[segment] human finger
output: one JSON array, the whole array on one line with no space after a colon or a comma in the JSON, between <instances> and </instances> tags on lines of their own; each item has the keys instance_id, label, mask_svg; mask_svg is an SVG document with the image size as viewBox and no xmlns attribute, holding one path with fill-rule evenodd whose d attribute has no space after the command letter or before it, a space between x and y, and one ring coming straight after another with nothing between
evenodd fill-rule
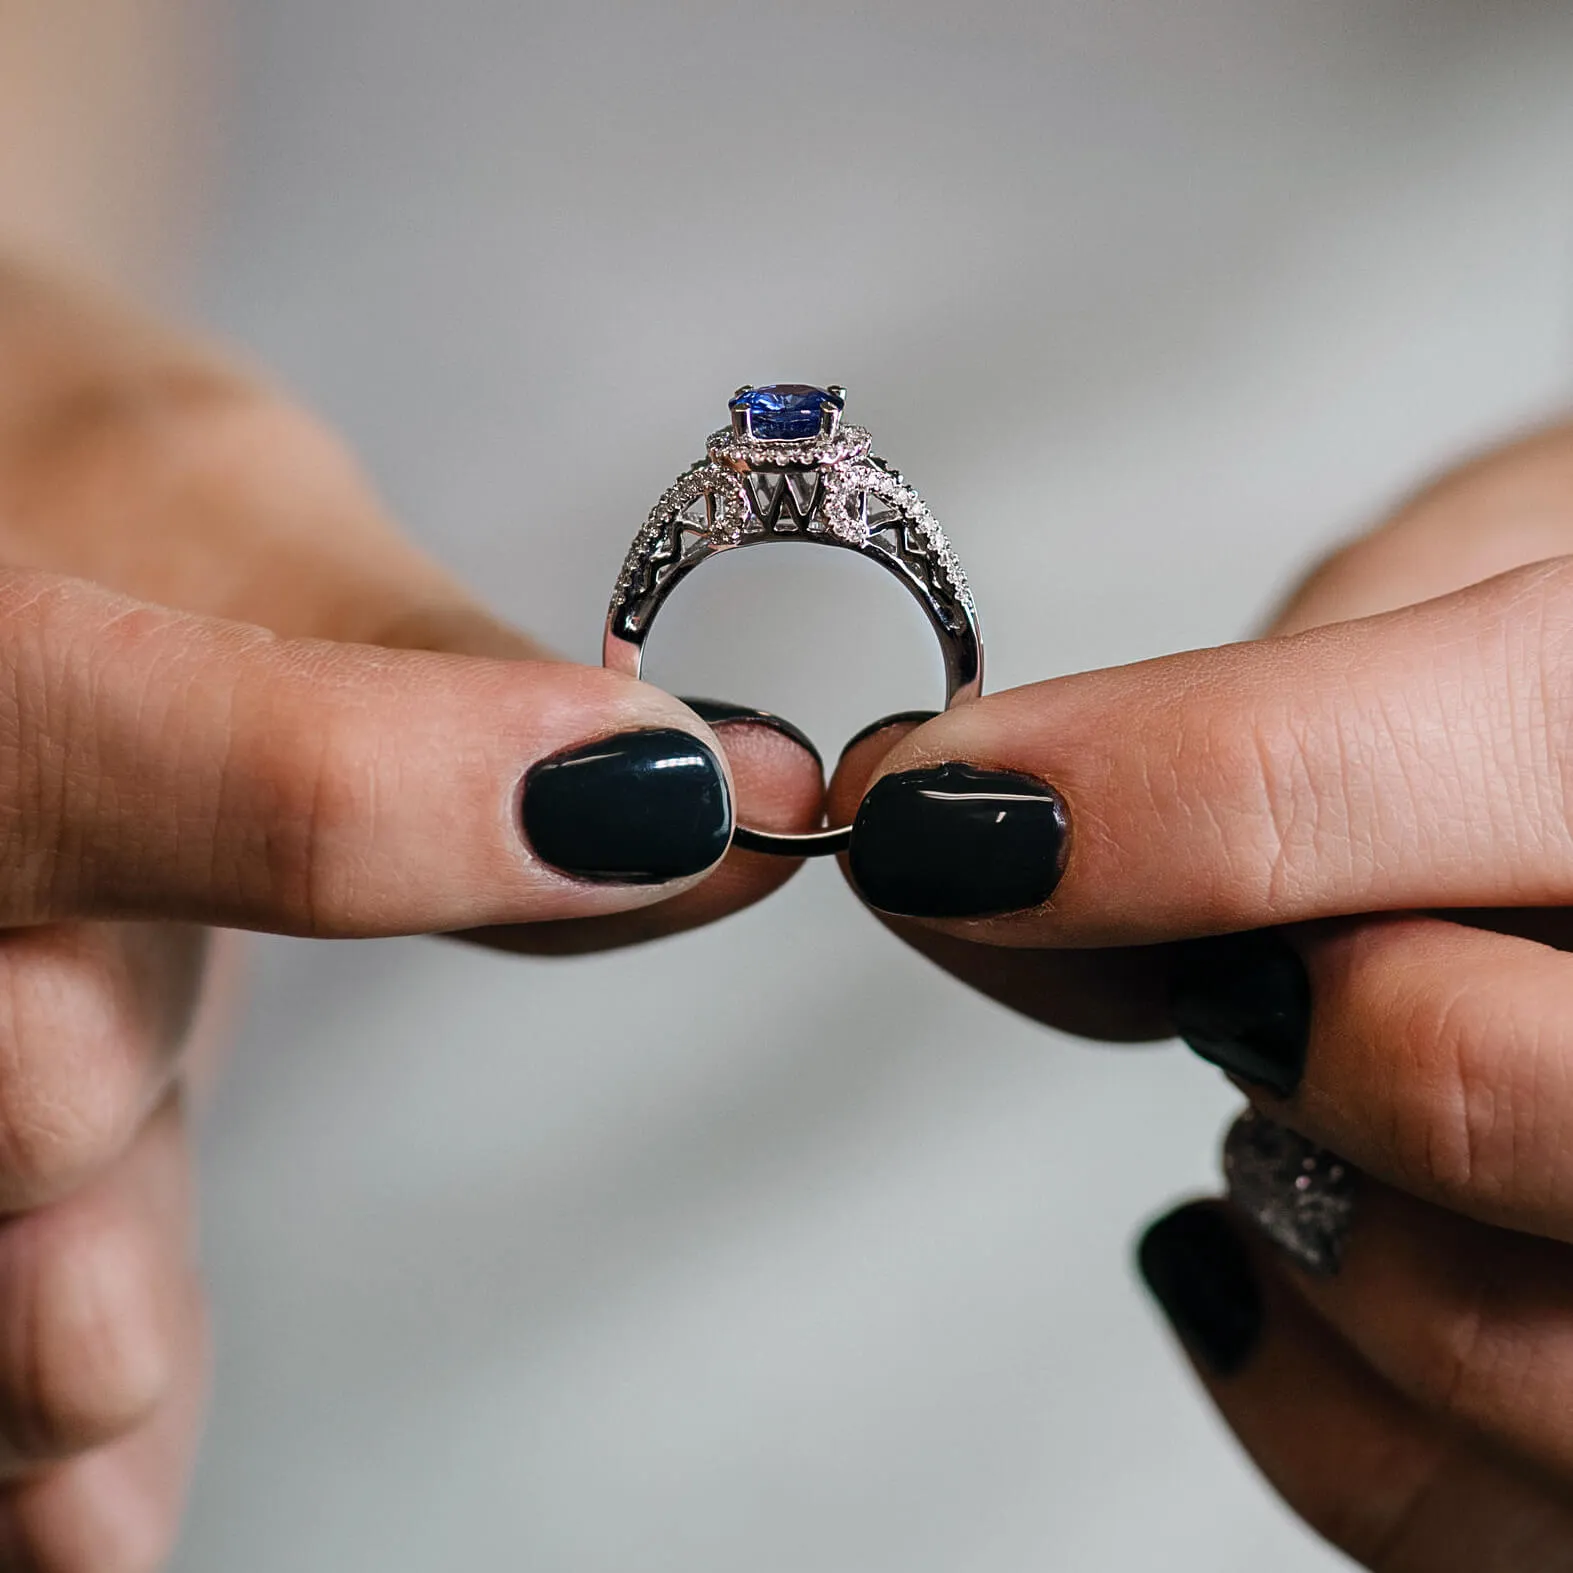
<instances>
[{"instance_id":1,"label":"human finger","mask_svg":"<svg viewBox=\"0 0 1573 1573\"><path fill-rule=\"evenodd\" d=\"M1573 900L1573 830L1563 804L1561 670L1573 618L1573 559L1520 570L1442 600L1334 628L1051 681L970 702L913 731L885 755L856 815L848 863L853 881L871 905L980 941L1030 947L1132 945L1267 926L1356 911L1435 906L1557 905Z\"/></svg>"},{"instance_id":2,"label":"human finger","mask_svg":"<svg viewBox=\"0 0 1573 1573\"><path fill-rule=\"evenodd\" d=\"M495 949L539 955L574 955L638 943L705 925L763 898L786 882L802 867L802 860L732 847L721 864L701 884L684 890L657 905L592 917L494 926L467 932L462 937ZM815 829L821 822L824 785L819 754L796 726L771 713L714 700L690 698L682 701L709 726L721 743L733 778L737 821L765 830L792 833Z\"/></svg>"},{"instance_id":3,"label":"human finger","mask_svg":"<svg viewBox=\"0 0 1573 1573\"><path fill-rule=\"evenodd\" d=\"M201 1290L191 1265L192 1227L190 1156L180 1107L171 1098L123 1160L86 1191L0 1229L0 1327L0 1434L8 1483L0 1486L0 1568L90 1573L151 1573L164 1565L174 1542L198 1437L208 1374L208 1334Z\"/></svg>"},{"instance_id":4,"label":"human finger","mask_svg":"<svg viewBox=\"0 0 1573 1573\"><path fill-rule=\"evenodd\" d=\"M1271 619L1267 633L1281 635L1398 609L1573 550L1573 427L1563 424L1498 448L1426 485L1377 527L1333 551L1295 587ZM985 931L978 945L951 934L936 940L932 926L884 916L886 924L964 981L1047 1024L1099 1037L1166 1036L1162 1004L1174 957L1165 945L1125 952L1106 985L1100 963L1041 952L1041 958L1012 956ZM1553 909L1474 909L1460 918L1477 926L1523 932L1567 946L1567 918ZM875 754L847 755L831 783L832 815L850 820L884 753L904 734L896 731ZM1131 1021L1131 1001L1142 1001L1138 1021Z\"/></svg>"},{"instance_id":5,"label":"human finger","mask_svg":"<svg viewBox=\"0 0 1573 1573\"><path fill-rule=\"evenodd\" d=\"M1225 1145L1231 1207L1279 1245L1292 1287L1393 1388L1448 1427L1462 1426L1554 1479L1573 1480L1573 1255L1563 1243L1481 1224L1385 1185L1259 1113L1249 1112L1236 1122Z\"/></svg>"},{"instance_id":6,"label":"human finger","mask_svg":"<svg viewBox=\"0 0 1573 1573\"><path fill-rule=\"evenodd\" d=\"M914 920L876 911L875 916L907 944L987 997L1044 1024L1088 1038L1130 1042L1171 1037L1168 946L1144 946L1056 951L985 944ZM873 723L850 742L836 766L828 792L828 813L833 823L851 822L868 784L891 749L937 713L904 712Z\"/></svg>"},{"instance_id":7,"label":"human finger","mask_svg":"<svg viewBox=\"0 0 1573 1573\"><path fill-rule=\"evenodd\" d=\"M1234 1075L1266 1112L1375 1177L1430 1202L1494 1225L1573 1240L1573 1158L1564 1139L1573 1108L1565 1067L1573 1050L1573 957L1538 942L1426 916L1391 916L1201 942L1184 948L1173 1001L1177 1025L1193 1048Z\"/></svg>"},{"instance_id":8,"label":"human finger","mask_svg":"<svg viewBox=\"0 0 1573 1573\"><path fill-rule=\"evenodd\" d=\"M1289 1286L1266 1241L1251 1240L1219 1205L1198 1202L1169 1215L1148 1229L1138 1253L1142 1275L1183 1342L1219 1411L1268 1480L1311 1528L1366 1567L1386 1573L1561 1573L1573 1568L1573 1511L1555 1488L1495 1457L1466 1432L1446 1427L1388 1385Z\"/></svg>"},{"instance_id":9,"label":"human finger","mask_svg":"<svg viewBox=\"0 0 1573 1573\"><path fill-rule=\"evenodd\" d=\"M263 631L126 602L76 581L14 573L0 578L0 661L11 680L0 700L0 922L7 926L85 918L158 917L318 935L414 932L607 912L655 902L702 878L722 858L732 833L732 787L712 733L676 699L608 672L558 663L499 662L272 638Z\"/></svg>"},{"instance_id":10,"label":"human finger","mask_svg":"<svg viewBox=\"0 0 1573 1573\"><path fill-rule=\"evenodd\" d=\"M0 263L0 563L84 578L137 599L264 627L289 639L317 639L526 662L548 660L550 652L488 611L469 590L400 531L352 454L330 429L287 396L216 350L97 293L37 271ZM752 727L735 719L717 729L737 759L733 785L757 822L796 830L817 823L821 785L810 746L788 727L776 735L773 759L748 742ZM529 947L588 949L710 921L765 895L799 866L794 860L750 858L738 852L704 891L620 926L596 923Z\"/></svg>"},{"instance_id":11,"label":"human finger","mask_svg":"<svg viewBox=\"0 0 1573 1573\"><path fill-rule=\"evenodd\" d=\"M178 1097L170 1097L123 1154L70 1197L13 1217L0 1227L0 1478L29 1477L59 1460L90 1452L139 1428L165 1400L187 1355L195 1297L192 1240L190 1155Z\"/></svg>"},{"instance_id":12,"label":"human finger","mask_svg":"<svg viewBox=\"0 0 1573 1573\"><path fill-rule=\"evenodd\" d=\"M0 1214L12 1213L56 1199L103 1169L125 1150L170 1086L201 992L209 935L191 925L126 923L43 926L0 934Z\"/></svg>"}]
</instances>

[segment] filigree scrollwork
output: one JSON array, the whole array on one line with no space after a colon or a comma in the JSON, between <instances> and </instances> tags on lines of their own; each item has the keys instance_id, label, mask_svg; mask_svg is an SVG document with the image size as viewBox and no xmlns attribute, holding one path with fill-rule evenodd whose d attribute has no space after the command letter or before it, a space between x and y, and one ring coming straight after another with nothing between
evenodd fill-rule
<instances>
[{"instance_id":1,"label":"filigree scrollwork","mask_svg":"<svg viewBox=\"0 0 1573 1573\"><path fill-rule=\"evenodd\" d=\"M623 634L638 634L670 581L716 551L768 538L815 537L890 558L922 594L944 628L964 630L974 613L966 576L939 523L899 471L856 450L816 468L742 470L709 457L693 465L664 493L630 548L613 596L610 617Z\"/></svg>"}]
</instances>

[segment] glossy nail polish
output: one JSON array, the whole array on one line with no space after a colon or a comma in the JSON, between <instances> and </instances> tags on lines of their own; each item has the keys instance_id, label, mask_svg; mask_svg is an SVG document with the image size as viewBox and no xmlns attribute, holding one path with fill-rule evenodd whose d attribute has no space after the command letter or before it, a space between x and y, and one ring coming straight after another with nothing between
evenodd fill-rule
<instances>
[{"instance_id":1,"label":"glossy nail polish","mask_svg":"<svg viewBox=\"0 0 1573 1573\"><path fill-rule=\"evenodd\" d=\"M1304 1071L1310 1031L1311 990L1303 962L1277 931L1260 930L1237 935L1187 942L1179 947L1171 988L1171 1012L1176 1031L1195 1053L1233 1075L1287 1098L1296 1091Z\"/></svg>"},{"instance_id":2,"label":"glossy nail polish","mask_svg":"<svg viewBox=\"0 0 1573 1573\"><path fill-rule=\"evenodd\" d=\"M842 748L840 757L844 758L858 745L882 731L898 725L917 726L935 718L940 712L932 710L909 710L889 714L867 725L852 736Z\"/></svg>"},{"instance_id":3,"label":"glossy nail polish","mask_svg":"<svg viewBox=\"0 0 1573 1573\"><path fill-rule=\"evenodd\" d=\"M1138 1247L1138 1265L1145 1282L1185 1344L1217 1378L1235 1375L1247 1364L1260 1338L1262 1322L1261 1300L1249 1257L1230 1223L1216 1205L1197 1202L1170 1214L1148 1228Z\"/></svg>"},{"instance_id":4,"label":"glossy nail polish","mask_svg":"<svg viewBox=\"0 0 1573 1573\"><path fill-rule=\"evenodd\" d=\"M724 855L732 831L732 811L725 773L711 749L694 735L674 728L626 732L559 754L536 765L526 778L521 802L524 833L536 855L559 870L584 879L611 883L654 884L702 872Z\"/></svg>"},{"instance_id":5,"label":"glossy nail polish","mask_svg":"<svg viewBox=\"0 0 1573 1573\"><path fill-rule=\"evenodd\" d=\"M1063 802L1053 789L1030 777L954 763L890 774L877 781L860 804L851 837L849 868L856 887L872 906L895 915L966 919L1037 907L1053 893L1063 872L1069 826Z\"/></svg>"},{"instance_id":6,"label":"glossy nail polish","mask_svg":"<svg viewBox=\"0 0 1573 1573\"><path fill-rule=\"evenodd\" d=\"M713 729L734 724L762 726L787 738L808 752L817 763L823 763L819 750L807 735L792 723L776 713L702 697L683 697L681 701Z\"/></svg>"},{"instance_id":7,"label":"glossy nail polish","mask_svg":"<svg viewBox=\"0 0 1573 1573\"><path fill-rule=\"evenodd\" d=\"M1334 1276L1341 1265L1353 1214L1358 1171L1335 1154L1255 1110L1244 1111L1226 1137L1223 1164L1230 1202L1303 1270L1317 1276Z\"/></svg>"}]
</instances>

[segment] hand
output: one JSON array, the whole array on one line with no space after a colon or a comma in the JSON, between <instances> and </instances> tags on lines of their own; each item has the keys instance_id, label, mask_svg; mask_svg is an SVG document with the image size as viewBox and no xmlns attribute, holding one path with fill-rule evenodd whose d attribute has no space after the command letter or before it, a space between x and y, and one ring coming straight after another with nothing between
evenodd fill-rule
<instances>
[{"instance_id":1,"label":"hand","mask_svg":"<svg viewBox=\"0 0 1573 1573\"><path fill-rule=\"evenodd\" d=\"M676 699L606 672L559 663L490 617L393 530L343 452L313 421L210 354L65 285L0 267L0 1078L0 1567L128 1573L159 1566L171 1542L197 1425L204 1364L200 1297L190 1257L190 1168L185 1096L192 1053L216 1026L206 924L326 936L472 930L491 943L544 951L583 950L703 923L760 897L792 871L777 859L722 855L734 810L775 829L806 829L819 814L819 764L775 723L708 710L714 730Z\"/></svg>"},{"instance_id":2,"label":"hand","mask_svg":"<svg viewBox=\"0 0 1573 1573\"><path fill-rule=\"evenodd\" d=\"M1573 430L1515 447L1452 476L1312 576L1262 641L1056 680L986 698L920 726L888 727L850 750L832 787L838 813L860 803L848 863L853 883L894 929L968 983L1046 1022L1090 1035L1141 1039L1175 1030L1233 1076L1255 1106L1227 1143L1232 1204L1192 1203L1148 1230L1140 1262L1221 1411L1275 1487L1324 1536L1381 1573L1550 1573L1573 1566L1573 962L1565 954L1573 895L1573 556Z\"/></svg>"}]
</instances>

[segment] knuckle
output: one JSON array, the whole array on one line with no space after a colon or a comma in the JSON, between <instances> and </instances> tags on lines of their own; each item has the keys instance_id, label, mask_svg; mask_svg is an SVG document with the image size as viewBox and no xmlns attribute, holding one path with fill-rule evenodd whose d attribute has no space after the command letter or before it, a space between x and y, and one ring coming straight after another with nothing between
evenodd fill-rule
<instances>
[{"instance_id":1,"label":"knuckle","mask_svg":"<svg viewBox=\"0 0 1573 1573\"><path fill-rule=\"evenodd\" d=\"M59 1460L98 1447L134 1429L156 1409L172 1381L173 1351L155 1268L138 1237L108 1230L62 1230L32 1251L25 1320L0 1377L0 1405L7 1442L20 1456L33 1461Z\"/></svg>"},{"instance_id":2,"label":"knuckle","mask_svg":"<svg viewBox=\"0 0 1573 1573\"><path fill-rule=\"evenodd\" d=\"M1453 1303L1440 1305L1416 1328L1399 1357L1407 1363L1406 1384L1415 1400L1446 1423L1498 1433L1504 1425L1523 1428L1526 1434L1540 1432L1550 1417L1549 1434L1556 1437L1558 1453L1565 1451L1566 1424L1561 1414L1567 1386L1559 1349L1553 1351L1528 1328L1501 1314L1488 1283L1470 1285Z\"/></svg>"},{"instance_id":3,"label":"knuckle","mask_svg":"<svg viewBox=\"0 0 1573 1573\"><path fill-rule=\"evenodd\" d=\"M1204 727L1188 729L1172 768L1169 791L1177 814L1191 820L1201 817L1217 862L1218 896L1231 911L1248 911L1259 921L1272 922L1276 913L1292 911L1314 884L1345 879L1342 868L1361 857L1360 826L1351 816L1345 793L1352 754L1369 748L1350 734L1350 727L1363 721L1358 715L1334 717L1292 686L1255 696L1244 717L1232 703L1206 707Z\"/></svg>"},{"instance_id":4,"label":"knuckle","mask_svg":"<svg viewBox=\"0 0 1573 1573\"><path fill-rule=\"evenodd\" d=\"M16 905L15 886L46 887L52 882L61 802L68 770L71 728L78 724L72 679L80 669L69 632L79 594L65 581L33 571L0 572L0 766L0 865L7 873L6 908Z\"/></svg>"},{"instance_id":5,"label":"knuckle","mask_svg":"<svg viewBox=\"0 0 1573 1573\"><path fill-rule=\"evenodd\" d=\"M1391 1039L1392 1063L1385 1069L1393 1090L1392 1153L1402 1185L1467 1214L1521 1222L1553 1220L1566 1198L1567 1178L1561 1143L1550 1130L1545 1110L1560 1107L1567 1036L1555 1021L1534 1025L1517 1018L1517 998L1495 975L1462 975L1443 988L1426 968L1420 977L1399 976Z\"/></svg>"},{"instance_id":6,"label":"knuckle","mask_svg":"<svg viewBox=\"0 0 1573 1573\"><path fill-rule=\"evenodd\" d=\"M71 1189L123 1150L143 1116L147 1095L143 1031L127 1019L118 991L107 974L34 956L0 963L0 1204L12 1209L38 1205Z\"/></svg>"},{"instance_id":7,"label":"knuckle","mask_svg":"<svg viewBox=\"0 0 1573 1573\"><path fill-rule=\"evenodd\" d=\"M152 1021L139 1021L127 1002L127 992L86 934L63 933L0 955L0 1205L19 1209L56 1199L121 1152L141 1121L148 1102Z\"/></svg>"},{"instance_id":8,"label":"knuckle","mask_svg":"<svg viewBox=\"0 0 1573 1573\"><path fill-rule=\"evenodd\" d=\"M134 602L79 581L27 571L0 571L0 868L6 875L0 893L0 922L25 926L69 909L83 885L92 881L105 850L91 834L97 822L117 823L120 850L135 846L132 812L154 804L156 796L140 769L142 755L161 737L178 739L182 713L163 662L183 647L182 630L196 625L192 617Z\"/></svg>"},{"instance_id":9,"label":"knuckle","mask_svg":"<svg viewBox=\"0 0 1573 1573\"><path fill-rule=\"evenodd\" d=\"M1352 1488L1349 1479L1325 1471L1298 1480L1286 1494L1291 1506L1313 1531L1375 1573L1405 1565L1405 1550L1417 1526L1425 1521L1435 1503L1443 1464L1442 1450L1436 1447L1416 1456L1397 1455L1375 1459L1375 1472Z\"/></svg>"},{"instance_id":10,"label":"knuckle","mask_svg":"<svg viewBox=\"0 0 1573 1573\"><path fill-rule=\"evenodd\" d=\"M1400 1349L1405 1387L1422 1406L1441 1417L1454 1420L1467 1420L1479 1409L1478 1398L1496 1364L1491 1348L1494 1337L1486 1303L1486 1285L1477 1282L1451 1303L1433 1304L1426 1317L1418 1319Z\"/></svg>"},{"instance_id":11,"label":"knuckle","mask_svg":"<svg viewBox=\"0 0 1573 1573\"><path fill-rule=\"evenodd\" d=\"M1326 728L1290 700L1261 717L1248 735L1254 752L1249 778L1260 793L1263 808L1260 823L1267 838L1266 855L1260 862L1262 885L1259 898L1270 912L1294 907L1308 879L1330 877L1329 853L1353 860L1357 853L1349 817L1336 793L1348 777L1349 739L1342 727Z\"/></svg>"},{"instance_id":12,"label":"knuckle","mask_svg":"<svg viewBox=\"0 0 1573 1573\"><path fill-rule=\"evenodd\" d=\"M375 835L375 809L382 766L380 741L330 698L331 684L321 685L311 673L309 700L293 703L294 683L285 682L270 697L272 724L254 731L282 744L229 761L225 774L235 785L223 793L230 807L246 802L236 822L257 827L233 846L234 868L216 871L215 887L233 886L243 909L268 911L272 928L314 937L332 937L347 931L348 915L357 909L368 838Z\"/></svg>"},{"instance_id":13,"label":"knuckle","mask_svg":"<svg viewBox=\"0 0 1573 1573\"><path fill-rule=\"evenodd\" d=\"M369 490L353 458L338 438L312 414L266 390L231 382L221 393L186 404L164 432L149 463L157 466L156 488L181 510L223 517L262 527L269 536L305 535L322 529L327 518L350 514L364 503Z\"/></svg>"},{"instance_id":14,"label":"knuckle","mask_svg":"<svg viewBox=\"0 0 1573 1573\"><path fill-rule=\"evenodd\" d=\"M54 379L44 384L27 429L27 446L22 457L40 472L76 472L73 460L104 447L155 433L209 409L230 405L250 397L250 384L216 362L164 344L154 351L69 362Z\"/></svg>"},{"instance_id":15,"label":"knuckle","mask_svg":"<svg viewBox=\"0 0 1573 1573\"><path fill-rule=\"evenodd\" d=\"M28 1573L161 1573L175 1548L178 1525L177 1510L140 1483L115 1481L111 1489L100 1485L95 1489L73 1482L70 1523L62 1523L62 1513L21 1513L6 1538L6 1550L11 1554L4 1566Z\"/></svg>"},{"instance_id":16,"label":"knuckle","mask_svg":"<svg viewBox=\"0 0 1573 1573\"><path fill-rule=\"evenodd\" d=\"M1336 934L1322 959L1342 1005L1334 1008L1342 1023L1327 1040L1330 1073L1336 1078L1358 1077L1367 1082L1373 1121L1369 1141L1383 1176L1411 1193L1454 1206L1482 1200L1481 1187L1501 1182L1501 1158L1514 1156L1513 1123L1525 1110L1515 1082L1525 1074L1514 1024L1502 1007L1513 991L1504 991L1494 970L1456 965L1449 931L1440 947L1433 937L1434 922L1395 915L1363 921Z\"/></svg>"},{"instance_id":17,"label":"knuckle","mask_svg":"<svg viewBox=\"0 0 1573 1573\"><path fill-rule=\"evenodd\" d=\"M207 494L213 481L255 474L248 437L263 421L264 413L284 404L228 368L183 352L163 352L80 369L61 381L33 415L24 449L14 457L22 479L17 492L41 512L58 512L65 499L96 514L102 508L105 480L114 477L117 502L139 508L165 507L182 496Z\"/></svg>"},{"instance_id":18,"label":"knuckle","mask_svg":"<svg viewBox=\"0 0 1573 1573\"><path fill-rule=\"evenodd\" d=\"M23 1089L13 1085L0 1092L0 1203L9 1211L36 1207L70 1192L121 1151L135 1125L135 1115L120 1098L85 1084L73 1090L68 1099L53 1098L35 1085Z\"/></svg>"},{"instance_id":19,"label":"knuckle","mask_svg":"<svg viewBox=\"0 0 1573 1573\"><path fill-rule=\"evenodd\" d=\"M8 454L8 492L23 528L49 531L62 571L89 573L105 529L130 536L144 522L166 539L178 539L194 563L212 555L215 523L249 533L273 547L320 546L326 529L342 537L357 517L380 517L368 483L350 452L323 422L276 391L185 347L168 345L74 369L43 397L28 423L25 440ZM298 580L289 586L297 600L314 593ZM236 585L235 592L244 605L247 591ZM74 521L64 535L58 520ZM256 571L270 571L265 558Z\"/></svg>"}]
</instances>

